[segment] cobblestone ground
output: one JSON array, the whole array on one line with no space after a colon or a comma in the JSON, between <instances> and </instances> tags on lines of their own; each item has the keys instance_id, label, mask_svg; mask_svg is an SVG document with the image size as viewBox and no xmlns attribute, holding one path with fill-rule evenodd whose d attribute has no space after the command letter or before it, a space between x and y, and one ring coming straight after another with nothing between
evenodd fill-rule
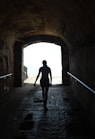
<instances>
[{"instance_id":1,"label":"cobblestone ground","mask_svg":"<svg viewBox=\"0 0 95 139\"><path fill-rule=\"evenodd\" d=\"M48 99L48 104L47 102L48 111L45 112L43 108L42 96L40 87L37 87L36 90L31 89L26 91L28 93L19 92L15 95L12 94L12 97L10 97L9 102L7 98L7 102L8 101L5 106L4 106L3 105L1 110L4 109L5 113L2 112L3 115L0 116L0 122L2 123L0 128L1 130L1 134L0 139L50 139L91 139L91 136L89 137L87 128L81 116L81 113L79 108L78 105L71 100L71 91L69 87L59 86L53 86L49 88ZM20 102L16 104L15 101ZM13 109L9 110L11 106L12 108ZM8 111L12 112L8 114ZM4 118L6 119L4 122ZM14 107L14 102L15 104L15 106ZM8 107L6 107L7 104ZM18 99L19 96L19 101ZM7 108L7 113L6 111ZM3 116L6 115L5 117Z\"/></svg>"}]
</instances>

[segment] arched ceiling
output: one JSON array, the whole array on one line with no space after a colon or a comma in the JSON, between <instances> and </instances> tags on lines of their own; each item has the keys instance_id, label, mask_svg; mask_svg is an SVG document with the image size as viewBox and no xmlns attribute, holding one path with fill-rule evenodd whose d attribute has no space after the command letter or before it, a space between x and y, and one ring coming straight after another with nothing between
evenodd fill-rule
<instances>
[{"instance_id":1,"label":"arched ceiling","mask_svg":"<svg viewBox=\"0 0 95 139\"><path fill-rule=\"evenodd\" d=\"M45 0L1 0L0 3L0 29L1 35L6 32L10 31L14 32L17 39L20 38L27 37L33 35L37 35L41 34L52 35L57 36L62 38L68 43L75 44L79 42L84 43L84 41L86 42L88 38L90 38L92 42L93 41L95 29L94 24L95 20L94 17L95 11L94 4L94 0Z\"/></svg>"}]
</instances>

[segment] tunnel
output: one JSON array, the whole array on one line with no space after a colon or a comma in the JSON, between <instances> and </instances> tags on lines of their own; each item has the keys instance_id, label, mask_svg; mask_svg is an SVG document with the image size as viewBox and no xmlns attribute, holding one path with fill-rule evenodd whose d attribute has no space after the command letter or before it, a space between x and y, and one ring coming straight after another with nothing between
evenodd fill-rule
<instances>
[{"instance_id":1,"label":"tunnel","mask_svg":"<svg viewBox=\"0 0 95 139\"><path fill-rule=\"evenodd\" d=\"M72 99L80 106L84 116L87 120L90 128L94 131L95 125L95 76L94 78L95 72L95 67L94 63L95 53L95 10L95 4L94 0L76 0L78 1L70 0L38 0L13 0L15 1L9 0L1 0L0 3L0 99L2 103L6 103L5 102L6 95L8 100L8 96L13 89L21 87L23 88L24 84L22 79L23 77L22 73L23 63L23 49L29 45L39 42L47 42L56 44L61 46L61 50L62 72L62 82L61 86L69 86L72 91Z\"/></svg>"},{"instance_id":2,"label":"tunnel","mask_svg":"<svg viewBox=\"0 0 95 139\"><path fill-rule=\"evenodd\" d=\"M34 36L26 38L23 38L21 39L23 43L19 42L16 42L14 45L14 60L15 62L14 66L15 64L14 69L14 78L15 78L14 82L14 86L22 86L23 82L22 78L23 80L22 70L23 66L22 62L23 64L23 48L27 47L30 43L31 44L39 42L47 42L56 44L60 46L61 48L61 57L62 69L65 69L63 70L62 71L62 84L69 85L69 75L68 77L66 71L69 71L69 62L68 53L68 49L65 45L63 41L59 38L54 36L48 35L37 35L39 36ZM19 67L20 70L19 70L15 67ZM20 58L15 58L18 57ZM18 52L19 50L19 54Z\"/></svg>"}]
</instances>

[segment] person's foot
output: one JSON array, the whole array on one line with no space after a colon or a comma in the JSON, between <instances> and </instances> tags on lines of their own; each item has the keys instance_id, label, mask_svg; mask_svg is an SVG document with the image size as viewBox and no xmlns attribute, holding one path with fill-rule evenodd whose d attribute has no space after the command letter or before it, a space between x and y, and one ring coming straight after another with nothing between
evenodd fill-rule
<instances>
[{"instance_id":1,"label":"person's foot","mask_svg":"<svg viewBox=\"0 0 95 139\"><path fill-rule=\"evenodd\" d=\"M44 107L44 110L47 111L49 109L46 107Z\"/></svg>"},{"instance_id":2,"label":"person's foot","mask_svg":"<svg viewBox=\"0 0 95 139\"><path fill-rule=\"evenodd\" d=\"M47 111L48 109L46 105L44 105L44 111Z\"/></svg>"}]
</instances>

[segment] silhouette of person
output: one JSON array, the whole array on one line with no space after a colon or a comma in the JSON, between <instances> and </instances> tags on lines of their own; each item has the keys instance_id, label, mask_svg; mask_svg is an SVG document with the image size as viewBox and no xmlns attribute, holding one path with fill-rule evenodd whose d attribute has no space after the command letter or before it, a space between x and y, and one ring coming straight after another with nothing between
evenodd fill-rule
<instances>
[{"instance_id":1,"label":"silhouette of person","mask_svg":"<svg viewBox=\"0 0 95 139\"><path fill-rule=\"evenodd\" d=\"M42 61L43 66L39 68L39 71L35 81L34 86L36 85L36 81L38 80L40 74L41 74L40 85L42 88L42 94L44 106L44 109L47 110L47 105L48 91L49 87L52 83L52 75L50 67L47 66L47 61L45 60Z\"/></svg>"}]
</instances>

